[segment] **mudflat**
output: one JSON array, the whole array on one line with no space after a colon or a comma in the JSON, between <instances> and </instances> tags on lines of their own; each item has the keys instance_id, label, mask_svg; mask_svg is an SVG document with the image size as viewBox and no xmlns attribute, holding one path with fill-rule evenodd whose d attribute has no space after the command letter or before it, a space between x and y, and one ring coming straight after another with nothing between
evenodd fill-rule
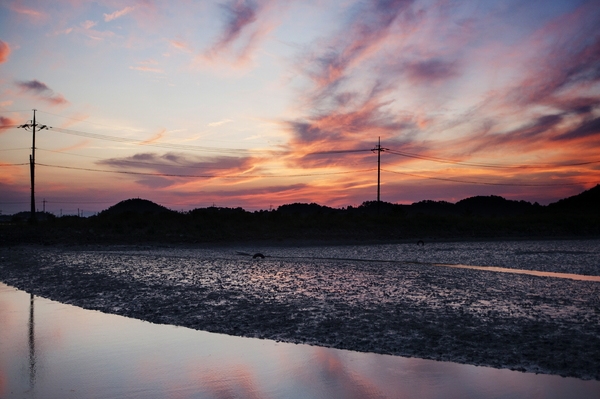
<instances>
[{"instance_id":1,"label":"mudflat","mask_svg":"<svg viewBox=\"0 0 600 399\"><path fill-rule=\"evenodd\" d=\"M19 246L0 248L0 281L31 293L61 302L158 323L178 325L205 331L354 350L448 361L600 380L600 282L444 267L409 260L355 259L347 254L353 250L320 247L316 250L279 247L266 252L266 258L253 258L247 248L228 247L215 249L105 246L101 247L62 247ZM316 252L320 256L300 256Z\"/></svg>"}]
</instances>

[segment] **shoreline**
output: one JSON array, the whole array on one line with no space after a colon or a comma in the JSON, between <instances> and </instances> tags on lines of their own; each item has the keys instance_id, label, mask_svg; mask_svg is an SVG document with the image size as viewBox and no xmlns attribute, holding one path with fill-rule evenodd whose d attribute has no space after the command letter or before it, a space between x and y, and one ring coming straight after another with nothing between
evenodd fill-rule
<instances>
[{"instance_id":1,"label":"shoreline","mask_svg":"<svg viewBox=\"0 0 600 399\"><path fill-rule=\"evenodd\" d=\"M155 247L102 245L98 247L60 247L24 246L0 249L0 281L33 294L61 302L157 323L178 325L212 332L361 351L446 361L600 380L600 311L600 284L592 282L566 281L479 271L444 268L412 264L383 265L373 262L290 261L279 259L252 260L245 258L205 258L196 245ZM234 249L232 243L220 249Z\"/></svg>"}]
</instances>

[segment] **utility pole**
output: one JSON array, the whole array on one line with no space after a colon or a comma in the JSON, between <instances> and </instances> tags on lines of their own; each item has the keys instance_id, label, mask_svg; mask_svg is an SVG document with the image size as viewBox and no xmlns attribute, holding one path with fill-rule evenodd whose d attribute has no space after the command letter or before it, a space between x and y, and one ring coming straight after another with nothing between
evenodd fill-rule
<instances>
[{"instance_id":1,"label":"utility pole","mask_svg":"<svg viewBox=\"0 0 600 399\"><path fill-rule=\"evenodd\" d=\"M35 197L35 139L36 127L38 127L38 130L48 129L48 126L44 125L38 125L36 122L36 109L33 109L33 119L28 123L18 126L18 128L24 128L26 131L31 129L32 133L32 152L30 156L30 167L31 189L31 208L30 221L35 224L36 220Z\"/></svg>"},{"instance_id":2,"label":"utility pole","mask_svg":"<svg viewBox=\"0 0 600 399\"><path fill-rule=\"evenodd\" d=\"M380 162L381 152L383 152L389 150L389 149L381 147L380 136L378 139L378 143L375 148L374 148L370 151L374 152L377 151L378 157L378 166L377 187L377 201L379 204L380 200L380 181L381 181L380 177L380 173L381 167L380 169L381 160Z\"/></svg>"}]
</instances>

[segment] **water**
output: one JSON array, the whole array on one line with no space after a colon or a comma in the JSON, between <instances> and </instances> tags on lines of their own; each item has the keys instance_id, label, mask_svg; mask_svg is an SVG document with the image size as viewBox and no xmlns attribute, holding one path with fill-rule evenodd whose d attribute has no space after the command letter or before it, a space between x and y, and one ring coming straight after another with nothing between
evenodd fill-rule
<instances>
[{"instance_id":1,"label":"water","mask_svg":"<svg viewBox=\"0 0 600 399\"><path fill-rule=\"evenodd\" d=\"M428 360L356 352L215 334L167 325L160 325L83 309L36 297L0 283L0 398L246 398L543 398L600 398L600 382L574 379Z\"/></svg>"}]
</instances>

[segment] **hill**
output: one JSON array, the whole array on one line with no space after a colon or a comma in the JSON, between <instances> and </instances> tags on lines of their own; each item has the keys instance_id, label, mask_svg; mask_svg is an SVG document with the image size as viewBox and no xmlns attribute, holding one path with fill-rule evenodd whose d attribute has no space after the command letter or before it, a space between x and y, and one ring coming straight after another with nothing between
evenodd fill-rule
<instances>
[{"instance_id":1,"label":"hill","mask_svg":"<svg viewBox=\"0 0 600 399\"><path fill-rule=\"evenodd\" d=\"M122 201L101 212L100 215L109 215L113 216L125 213L152 214L170 213L174 212L165 207L145 199L136 198Z\"/></svg>"}]
</instances>

